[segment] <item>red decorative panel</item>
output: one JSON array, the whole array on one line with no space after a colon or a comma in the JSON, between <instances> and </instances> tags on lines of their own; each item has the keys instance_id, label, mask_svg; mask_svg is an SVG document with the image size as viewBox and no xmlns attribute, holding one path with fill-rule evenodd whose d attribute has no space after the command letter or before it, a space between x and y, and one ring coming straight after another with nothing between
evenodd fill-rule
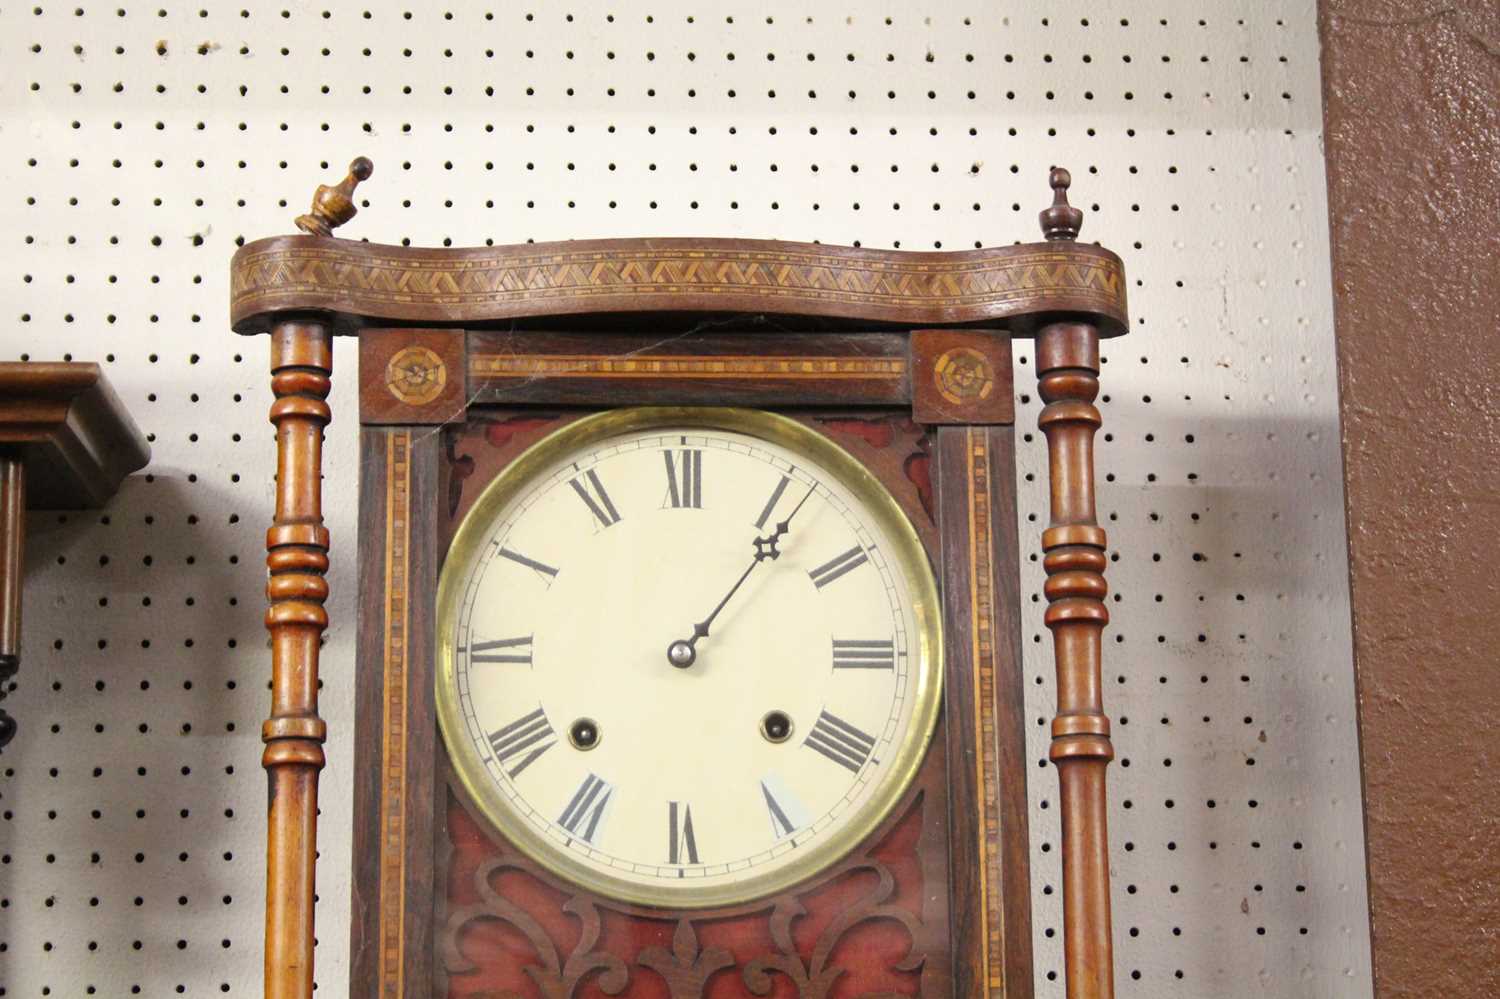
<instances>
[{"instance_id":1,"label":"red decorative panel","mask_svg":"<svg viewBox=\"0 0 1500 999\"><path fill-rule=\"evenodd\" d=\"M914 787L881 829L827 873L797 889L737 909L689 912L645 909L615 903L562 884L522 855L471 811L459 788L450 784L446 816L448 858L436 928L438 966L447 974L447 999L827 999L944 995L950 981L944 740L940 731Z\"/></svg>"}]
</instances>

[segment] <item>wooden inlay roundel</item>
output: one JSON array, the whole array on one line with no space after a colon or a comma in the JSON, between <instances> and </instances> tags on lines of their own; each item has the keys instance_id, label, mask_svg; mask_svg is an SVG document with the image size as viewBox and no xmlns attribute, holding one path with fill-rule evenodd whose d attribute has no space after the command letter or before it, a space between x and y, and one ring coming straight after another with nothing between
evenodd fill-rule
<instances>
[{"instance_id":1,"label":"wooden inlay roundel","mask_svg":"<svg viewBox=\"0 0 1500 999\"><path fill-rule=\"evenodd\" d=\"M400 401L409 405L424 405L441 395L447 383L447 369L441 358L432 350L423 346L409 346L393 355L387 365L385 376L386 385L393 396Z\"/></svg>"},{"instance_id":2,"label":"wooden inlay roundel","mask_svg":"<svg viewBox=\"0 0 1500 999\"><path fill-rule=\"evenodd\" d=\"M988 398L995 388L994 372L987 358L977 350L967 347L957 347L947 351L937 359L934 369L934 380L939 393L948 401L956 404L969 403Z\"/></svg>"}]
</instances>

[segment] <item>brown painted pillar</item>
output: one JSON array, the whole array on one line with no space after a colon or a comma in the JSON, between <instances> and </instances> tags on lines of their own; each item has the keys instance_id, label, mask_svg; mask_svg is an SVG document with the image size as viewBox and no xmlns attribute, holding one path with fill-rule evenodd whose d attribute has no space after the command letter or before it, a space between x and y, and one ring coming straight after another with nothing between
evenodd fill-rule
<instances>
[{"instance_id":1,"label":"brown painted pillar","mask_svg":"<svg viewBox=\"0 0 1500 999\"><path fill-rule=\"evenodd\" d=\"M1378 999L1475 999L1500 995L1500 781L1493 729L1500 708L1500 546L1500 389L1500 6L1492 0L1323 0L1321 11L1327 157L1361 747L1367 825L1374 977Z\"/></svg>"}]
</instances>

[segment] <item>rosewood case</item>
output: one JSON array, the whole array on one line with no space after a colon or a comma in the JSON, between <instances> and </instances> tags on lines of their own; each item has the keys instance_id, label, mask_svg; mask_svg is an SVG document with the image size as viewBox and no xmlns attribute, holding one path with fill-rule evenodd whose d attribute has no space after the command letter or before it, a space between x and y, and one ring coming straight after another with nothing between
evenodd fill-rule
<instances>
[{"instance_id":1,"label":"rosewood case","mask_svg":"<svg viewBox=\"0 0 1500 999\"><path fill-rule=\"evenodd\" d=\"M353 190L373 169L360 159L340 185L320 187L300 234L251 242L234 254L230 313L237 333L269 333L278 447L277 513L267 536L273 705L263 733L269 782L266 996L312 999L316 794L327 730L316 709L318 646L326 620L328 535L321 518L321 453L334 335L358 336L361 442L352 995L388 997L694 997L887 995L1029 997L1032 993L1025 742L1020 666L1011 338L1034 338L1043 431L1049 443L1052 521L1041 537L1059 679L1052 752L1062 786L1065 944L1070 999L1112 996L1103 769L1112 755L1099 684L1106 540L1094 517L1092 458L1100 338L1126 332L1124 268L1112 252L1075 241L1083 214L1066 203L1067 171L1053 170L1054 204L1041 213L1044 242L951 253L909 253L754 240L625 239L464 249L413 249L340 240L330 233L354 214ZM449 771L432 705L437 577L456 524L485 483L537 438L592 410L650 404L742 406L779 410L825 434L868 467L905 508L939 578L946 649L944 704L937 735L914 784L880 828L835 867L779 895L730 909L679 911L622 905L560 882L522 856L471 804Z\"/></svg>"}]
</instances>

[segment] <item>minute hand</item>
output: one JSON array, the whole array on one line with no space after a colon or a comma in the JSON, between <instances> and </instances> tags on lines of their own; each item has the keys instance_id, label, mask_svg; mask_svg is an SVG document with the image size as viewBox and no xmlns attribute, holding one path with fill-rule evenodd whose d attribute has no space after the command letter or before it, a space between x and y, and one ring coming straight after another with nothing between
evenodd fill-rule
<instances>
[{"instance_id":1,"label":"minute hand","mask_svg":"<svg viewBox=\"0 0 1500 999\"><path fill-rule=\"evenodd\" d=\"M718 615L762 560L779 558L778 541L789 532L791 521L816 491L815 484L785 519L779 522L771 534L753 539L755 553L751 562L731 588L704 620L695 624L691 638L674 641L668 647L667 656L670 663L679 668L687 668L695 662L697 641L709 635L710 627Z\"/></svg>"}]
</instances>

